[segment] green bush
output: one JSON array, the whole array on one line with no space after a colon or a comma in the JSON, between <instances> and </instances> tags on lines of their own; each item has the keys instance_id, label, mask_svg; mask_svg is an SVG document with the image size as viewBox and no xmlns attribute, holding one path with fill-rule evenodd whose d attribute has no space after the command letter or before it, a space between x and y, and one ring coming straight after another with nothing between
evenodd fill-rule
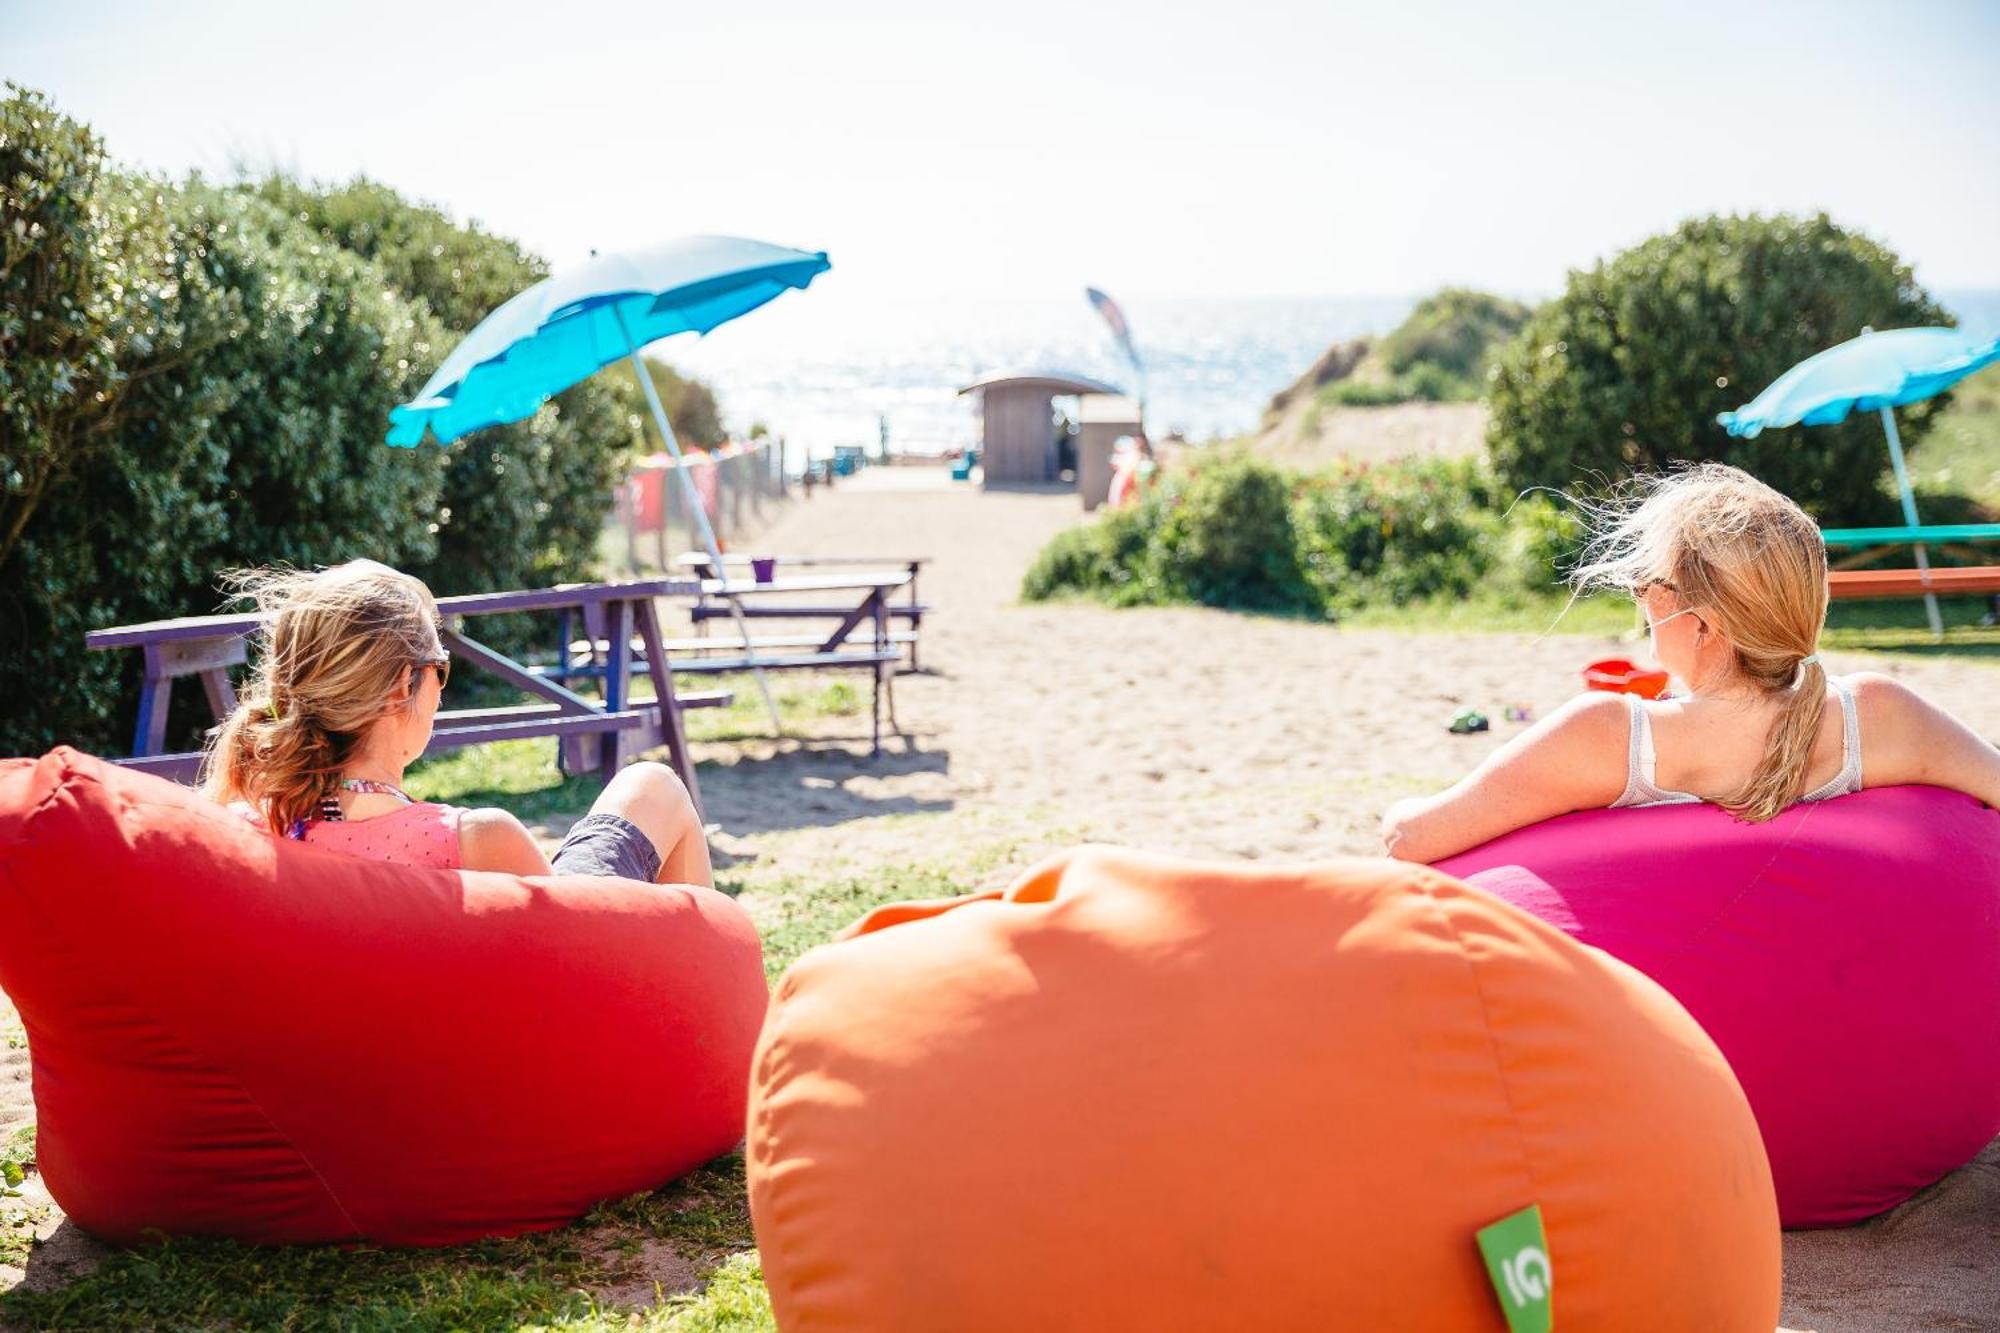
<instances>
[{"instance_id":1,"label":"green bush","mask_svg":"<svg viewBox=\"0 0 2000 1333\"><path fill-rule=\"evenodd\" d=\"M1792 497L1824 523L1897 522L1896 510L1879 485L1887 459L1880 424L1866 413L1838 426L1767 430L1754 440L1732 439L1715 421L1716 414L1747 402L1793 364L1871 326L1882 329L1950 322L1891 251L1820 216L1814 218L1738 216L1700 218L1570 277L1564 294L1540 309L1497 360L1490 389L1489 445L1498 474L1509 488L1568 487L1665 468L1676 461L1720 460L1744 468ZM1898 410L1905 445L1918 445L1944 399Z\"/></svg>"},{"instance_id":2,"label":"green bush","mask_svg":"<svg viewBox=\"0 0 2000 1333\"><path fill-rule=\"evenodd\" d=\"M1208 605L1273 610L1309 609L1314 603L1299 565L1291 519L1291 482L1287 475L1237 449L1204 459L1169 493L1165 509L1152 511L1162 519L1149 541L1164 589Z\"/></svg>"},{"instance_id":3,"label":"green bush","mask_svg":"<svg viewBox=\"0 0 2000 1333\"><path fill-rule=\"evenodd\" d=\"M1494 538L1499 529L1494 488L1482 466L1473 460L1410 460L1386 466L1351 464L1301 481L1294 517L1298 554L1321 605L1335 613L1384 598L1399 601L1462 596L1472 591L1495 564Z\"/></svg>"},{"instance_id":4,"label":"green bush","mask_svg":"<svg viewBox=\"0 0 2000 1333\"><path fill-rule=\"evenodd\" d=\"M1438 384L1448 384L1459 390L1459 396L1477 397L1493 351L1516 335L1531 314L1527 306L1501 297L1470 289L1446 288L1422 300L1399 327L1384 338L1379 350L1390 373L1402 377L1424 367L1432 371Z\"/></svg>"},{"instance_id":5,"label":"green bush","mask_svg":"<svg viewBox=\"0 0 2000 1333\"><path fill-rule=\"evenodd\" d=\"M11 87L0 107L0 318L0 699L0 754L37 753L59 738L106 744L125 720L137 655L87 653L81 638L88 628L169 613L197 578L198 554L222 528L221 514L199 478L215 461L214 449L194 436L126 428L133 401L190 350L210 346L228 329L185 327L183 313L209 296L209 272L175 228L159 184L111 171L96 137L33 92ZM198 386L183 397L192 412L209 406Z\"/></svg>"},{"instance_id":6,"label":"green bush","mask_svg":"<svg viewBox=\"0 0 2000 1333\"><path fill-rule=\"evenodd\" d=\"M1199 601L1229 607L1340 616L1373 607L1497 594L1502 601L1552 589L1582 540L1575 515L1537 494L1512 502L1478 460L1409 459L1384 465L1346 464L1322 473L1287 475L1233 453L1202 460L1190 473L1167 473L1141 503L1064 532L1045 547L1023 581L1022 595L1030 601L1077 593L1119 605Z\"/></svg>"},{"instance_id":7,"label":"green bush","mask_svg":"<svg viewBox=\"0 0 2000 1333\"><path fill-rule=\"evenodd\" d=\"M0 693L10 700L0 737L7 753L32 752L61 739L101 750L122 750L136 705L139 655L85 651L84 631L105 625L206 611L219 604L214 577L231 564L330 562L362 554L417 566L434 552L439 472L437 455L384 449L377 423L418 383L414 365L429 358L437 330L428 315L385 290L379 273L355 256L328 246L264 201L195 183L179 189L103 171L76 186L89 192L82 206L149 240L153 307L149 320L109 343L125 384L117 409L42 490L0 572L0 610L10 630L0 661ZM196 691L182 689L172 723L173 742L190 743L208 718ZM9 363L33 371L29 357Z\"/></svg>"}]
</instances>

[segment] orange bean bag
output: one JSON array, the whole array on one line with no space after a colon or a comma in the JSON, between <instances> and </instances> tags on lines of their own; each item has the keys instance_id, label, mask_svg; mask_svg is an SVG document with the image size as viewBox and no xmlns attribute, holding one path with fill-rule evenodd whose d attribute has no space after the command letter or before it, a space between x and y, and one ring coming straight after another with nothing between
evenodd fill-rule
<instances>
[{"instance_id":1,"label":"orange bean bag","mask_svg":"<svg viewBox=\"0 0 2000 1333\"><path fill-rule=\"evenodd\" d=\"M796 964L779 984L755 1060L748 1146L750 1200L772 1302L782 1329L1293 1329L1505 1330L1502 1303L1542 1296L1561 1329L1771 1330L1780 1309L1780 1242L1772 1181L1752 1113L1721 1055L1676 1002L1637 971L1431 869L1364 859L1290 868L1204 864L1091 848L1038 866L1004 894L886 908ZM1538 1204L1544 1241L1482 1258L1481 1229Z\"/></svg>"},{"instance_id":2,"label":"orange bean bag","mask_svg":"<svg viewBox=\"0 0 2000 1333\"><path fill-rule=\"evenodd\" d=\"M277 839L179 786L59 748L41 760L0 760L0 984L18 1007L30 1040L40 1166L50 1193L77 1225L118 1243L164 1234L220 1234L254 1242L347 1241L431 1245L559 1226L604 1199L655 1187L732 1147L741 1136L750 1056L767 1001L758 937L743 911L714 890L578 877L525 878L397 867Z\"/></svg>"}]
</instances>

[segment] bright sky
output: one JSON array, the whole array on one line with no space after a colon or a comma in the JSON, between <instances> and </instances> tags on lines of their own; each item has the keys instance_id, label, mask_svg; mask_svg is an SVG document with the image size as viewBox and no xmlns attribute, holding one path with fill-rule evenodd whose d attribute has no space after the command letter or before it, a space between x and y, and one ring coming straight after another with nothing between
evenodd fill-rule
<instances>
[{"instance_id":1,"label":"bright sky","mask_svg":"<svg viewBox=\"0 0 2000 1333\"><path fill-rule=\"evenodd\" d=\"M1140 296L1415 294L1449 281L1526 294L1559 289L1564 272L1708 210L1826 210L1897 249L1931 288L2000 287L2000 3L1606 3L1051 2L554 3L344 0L339 4L0 0L0 76L41 88L104 135L118 159L171 173L276 164L319 179L365 173L517 238L556 261L695 231L736 233L831 252L841 285L899 295L1073 294L1085 282Z\"/></svg>"}]
</instances>

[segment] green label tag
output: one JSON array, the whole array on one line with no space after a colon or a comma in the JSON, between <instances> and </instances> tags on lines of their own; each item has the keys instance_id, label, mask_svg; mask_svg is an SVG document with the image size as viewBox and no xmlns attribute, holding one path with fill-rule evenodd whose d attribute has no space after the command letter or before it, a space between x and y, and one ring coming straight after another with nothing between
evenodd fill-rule
<instances>
[{"instance_id":1,"label":"green label tag","mask_svg":"<svg viewBox=\"0 0 2000 1333\"><path fill-rule=\"evenodd\" d=\"M1552 1271L1539 1206L1531 1205L1478 1231L1477 1241L1511 1333L1549 1333L1552 1329Z\"/></svg>"}]
</instances>

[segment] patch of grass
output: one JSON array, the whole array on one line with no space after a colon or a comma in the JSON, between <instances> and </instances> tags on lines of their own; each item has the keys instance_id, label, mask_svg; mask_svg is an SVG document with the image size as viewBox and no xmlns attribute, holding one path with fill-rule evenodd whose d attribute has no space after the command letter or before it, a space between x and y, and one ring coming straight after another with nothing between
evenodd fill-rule
<instances>
[{"instance_id":1,"label":"patch of grass","mask_svg":"<svg viewBox=\"0 0 2000 1333\"><path fill-rule=\"evenodd\" d=\"M858 715L869 709L872 691L859 676L849 675L831 679L823 675L792 672L767 674L775 704L788 730L796 723ZM676 688L725 689L734 694L730 706L695 710L684 715L690 740L722 742L769 737L769 720L753 674L746 672L728 674L704 680L701 685Z\"/></svg>"},{"instance_id":2,"label":"patch of grass","mask_svg":"<svg viewBox=\"0 0 2000 1333\"><path fill-rule=\"evenodd\" d=\"M44 1206L26 1204L20 1200L21 1189L35 1165L35 1130L33 1124L19 1128L0 1144L0 1264L23 1266L33 1248L36 1227L47 1218L48 1209Z\"/></svg>"},{"instance_id":3,"label":"patch of grass","mask_svg":"<svg viewBox=\"0 0 2000 1333\"><path fill-rule=\"evenodd\" d=\"M1338 623L1344 626L1393 629L1420 633L1484 631L1544 634L1614 636L1632 628L1636 622L1632 602L1623 597L1597 596L1577 599L1572 605L1566 593L1553 588L1545 593L1477 590L1465 598L1436 598L1405 602L1382 601L1350 608L1339 614Z\"/></svg>"},{"instance_id":4,"label":"patch of grass","mask_svg":"<svg viewBox=\"0 0 2000 1333\"><path fill-rule=\"evenodd\" d=\"M707 1288L698 1295L675 1296L661 1315L658 1324L642 1324L640 1328L685 1333L776 1333L777 1327L762 1274L759 1256L754 1251L732 1257L711 1276Z\"/></svg>"},{"instance_id":5,"label":"patch of grass","mask_svg":"<svg viewBox=\"0 0 2000 1333\"><path fill-rule=\"evenodd\" d=\"M557 767L558 742L553 737L503 741L487 745L469 746L411 766L406 787L416 798L472 807L499 807L510 811L525 822L584 812L603 785L598 774L563 775Z\"/></svg>"},{"instance_id":6,"label":"patch of grass","mask_svg":"<svg viewBox=\"0 0 2000 1333\"><path fill-rule=\"evenodd\" d=\"M705 1167L664 1190L601 1207L581 1225L556 1232L438 1250L386 1250L329 1246L257 1248L219 1240L185 1240L110 1254L94 1273L56 1291L31 1292L18 1288L0 1298L0 1319L17 1327L103 1330L284 1328L290 1330L433 1330L521 1328L680 1330L771 1327L752 1246L740 1155ZM603 1309L589 1293L630 1276L629 1257L646 1237L663 1240L716 1275L714 1287L632 1315Z\"/></svg>"},{"instance_id":7,"label":"patch of grass","mask_svg":"<svg viewBox=\"0 0 2000 1333\"><path fill-rule=\"evenodd\" d=\"M933 866L886 866L866 874L823 878L789 877L761 884L742 898L763 937L767 977L773 981L804 952L833 938L839 931L878 906L891 902L956 897L971 890L953 872ZM727 871L718 875L717 887L729 891Z\"/></svg>"}]
</instances>

